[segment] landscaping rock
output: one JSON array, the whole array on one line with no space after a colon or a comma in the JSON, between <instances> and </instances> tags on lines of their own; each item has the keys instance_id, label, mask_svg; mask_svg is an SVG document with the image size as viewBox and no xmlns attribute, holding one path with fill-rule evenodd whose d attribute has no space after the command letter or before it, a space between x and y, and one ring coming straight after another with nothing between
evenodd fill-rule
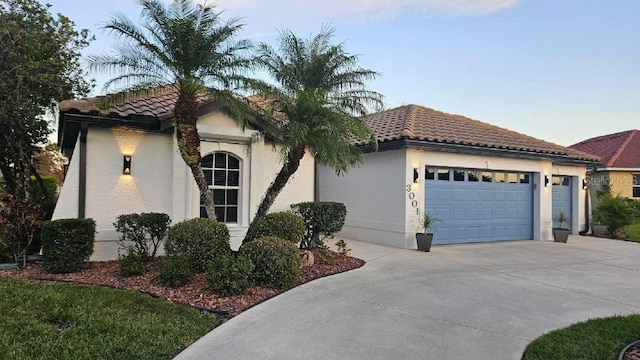
<instances>
[{"instance_id":1,"label":"landscaping rock","mask_svg":"<svg viewBox=\"0 0 640 360\"><path fill-rule=\"evenodd\" d=\"M313 266L314 264L314 256L312 252L308 250L300 250L302 261L302 263L301 268Z\"/></svg>"}]
</instances>

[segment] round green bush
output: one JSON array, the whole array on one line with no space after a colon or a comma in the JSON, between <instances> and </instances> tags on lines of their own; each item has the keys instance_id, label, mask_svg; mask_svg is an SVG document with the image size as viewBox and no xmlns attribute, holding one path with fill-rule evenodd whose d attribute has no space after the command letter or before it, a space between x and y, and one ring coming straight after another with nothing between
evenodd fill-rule
<instances>
[{"instance_id":1,"label":"round green bush","mask_svg":"<svg viewBox=\"0 0 640 360\"><path fill-rule=\"evenodd\" d=\"M203 218L196 218L177 223L169 230L167 239L165 243L165 251L168 256L180 255L185 256L192 270L197 271L204 271L206 264L217 257L231 255L231 249L229 243L229 231L225 224L219 222L213 219Z\"/></svg>"},{"instance_id":2,"label":"round green bush","mask_svg":"<svg viewBox=\"0 0 640 360\"><path fill-rule=\"evenodd\" d=\"M306 231L306 226L301 216L291 213L285 212L269 213L259 221L256 234L256 238L271 236L288 240L297 245L302 239Z\"/></svg>"},{"instance_id":3,"label":"round green bush","mask_svg":"<svg viewBox=\"0 0 640 360\"><path fill-rule=\"evenodd\" d=\"M254 265L248 257L244 256L219 257L208 264L205 273L205 277L214 292L223 296L229 296L241 294L252 285Z\"/></svg>"},{"instance_id":4,"label":"round green bush","mask_svg":"<svg viewBox=\"0 0 640 360\"><path fill-rule=\"evenodd\" d=\"M253 274L256 284L274 288L285 288L294 284L299 278L301 263L301 259L299 251L293 243L287 240L275 237L262 237L242 245L239 252L240 256L246 256L251 260L254 265L254 270Z\"/></svg>"},{"instance_id":5,"label":"round green bush","mask_svg":"<svg viewBox=\"0 0 640 360\"><path fill-rule=\"evenodd\" d=\"M50 273L68 273L81 270L82 264L89 259L93 251L96 229L96 225L94 219L61 219L45 222L42 228L43 261L43 265L46 271Z\"/></svg>"},{"instance_id":6,"label":"round green bush","mask_svg":"<svg viewBox=\"0 0 640 360\"><path fill-rule=\"evenodd\" d=\"M128 247L127 253L119 256L119 271L121 276L126 277L136 276L141 275L145 272L145 268L144 263L145 257L135 251L134 251L133 247Z\"/></svg>"},{"instance_id":7,"label":"round green bush","mask_svg":"<svg viewBox=\"0 0 640 360\"><path fill-rule=\"evenodd\" d=\"M185 256L181 255L167 256L164 261L160 265L158 276L158 279L163 285L171 287L180 287L186 285L189 281L191 279L192 273L188 260Z\"/></svg>"}]
</instances>

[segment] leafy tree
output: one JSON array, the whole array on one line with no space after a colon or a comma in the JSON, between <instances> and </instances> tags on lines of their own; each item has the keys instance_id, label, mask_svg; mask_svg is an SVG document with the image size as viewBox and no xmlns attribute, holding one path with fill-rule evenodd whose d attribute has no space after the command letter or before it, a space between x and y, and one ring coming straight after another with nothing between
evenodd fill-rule
<instances>
[{"instance_id":1,"label":"leafy tree","mask_svg":"<svg viewBox=\"0 0 640 360\"><path fill-rule=\"evenodd\" d=\"M0 6L0 170L3 180L0 203L0 243L10 249L16 261L23 259L27 248L38 235L44 214L39 205L51 197L50 191L37 170L34 158L50 132L49 123L41 114L53 107L54 101L84 95L89 91L91 84L85 80L80 65L81 50L89 44L88 30L77 31L73 22L63 15L53 16L49 11L49 5L43 5L35 0L1 0ZM33 177L38 186L32 186Z\"/></svg>"},{"instance_id":2,"label":"leafy tree","mask_svg":"<svg viewBox=\"0 0 640 360\"><path fill-rule=\"evenodd\" d=\"M365 81L377 78L378 73L358 66L359 56L346 53L343 44L332 44L333 28L324 27L316 36L304 40L288 30L281 31L276 49L265 43L259 45L256 61L259 66L267 71L276 82L276 86L260 81L251 82L258 96L268 100L268 104L262 109L268 114L280 114L286 116L287 121L272 135L281 146L282 168L268 188L249 227L244 243L254 239L258 223L267 212L292 175L296 172L307 150L314 154L319 163L334 167L338 175L345 172L352 166L362 162L362 154L356 143L375 143L375 137L360 117L366 115L369 106L382 107L382 95L366 88Z\"/></svg>"},{"instance_id":3,"label":"leafy tree","mask_svg":"<svg viewBox=\"0 0 640 360\"><path fill-rule=\"evenodd\" d=\"M206 97L213 98L240 123L251 116L245 102L239 100L233 89L243 78L243 74L252 64L247 54L252 45L246 40L235 41L235 37L244 25L235 18L223 22L213 6L195 4L189 0L175 0L167 7L161 0L139 0L138 4L142 7L142 26L138 26L122 14L116 14L104 27L119 40L114 53L90 57L90 68L116 75L105 84L105 92L115 90L116 95L108 96L104 105L110 105L149 95L171 92L178 96L174 107L176 135L181 156L190 169L198 187L209 217L215 218L212 194L208 187L201 165L200 137L196 127L199 101Z\"/></svg>"}]
</instances>

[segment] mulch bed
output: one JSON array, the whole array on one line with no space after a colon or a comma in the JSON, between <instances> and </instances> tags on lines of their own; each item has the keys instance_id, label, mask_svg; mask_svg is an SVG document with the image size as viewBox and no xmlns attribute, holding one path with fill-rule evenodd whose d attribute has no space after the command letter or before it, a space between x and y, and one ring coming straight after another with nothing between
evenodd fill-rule
<instances>
[{"instance_id":1,"label":"mulch bed","mask_svg":"<svg viewBox=\"0 0 640 360\"><path fill-rule=\"evenodd\" d=\"M202 273L195 273L187 285L177 288L164 287L156 278L158 265L164 258L158 258L155 262L147 264L147 271L143 275L126 278L119 275L119 265L117 261L97 262L90 262L85 265L82 271L68 274L47 274L39 264L30 264L23 270L0 270L0 278L4 277L69 282L92 285L101 285L121 289L137 290L158 297L164 298L174 302L213 312L222 315L222 319L226 320L266 300L284 292L289 289L273 289L255 286L249 289L240 295L228 297L221 297L211 291ZM294 287L319 278L358 268L364 265L364 260L338 254L333 252L333 259L325 259L318 250L312 250L315 260L312 266L302 268L299 280L292 286Z\"/></svg>"},{"instance_id":2,"label":"mulch bed","mask_svg":"<svg viewBox=\"0 0 640 360\"><path fill-rule=\"evenodd\" d=\"M623 356L623 360L640 360L640 344L639 344L629 348L624 354Z\"/></svg>"}]
</instances>

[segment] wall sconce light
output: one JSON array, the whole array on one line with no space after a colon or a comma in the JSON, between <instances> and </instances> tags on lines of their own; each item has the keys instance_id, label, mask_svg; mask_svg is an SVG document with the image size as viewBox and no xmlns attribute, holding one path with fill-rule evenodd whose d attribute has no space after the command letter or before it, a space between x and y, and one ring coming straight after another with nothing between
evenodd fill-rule
<instances>
[{"instance_id":1,"label":"wall sconce light","mask_svg":"<svg viewBox=\"0 0 640 360\"><path fill-rule=\"evenodd\" d=\"M587 189L588 185L588 181L585 179L583 179L582 182L582 187L585 191Z\"/></svg>"},{"instance_id":2,"label":"wall sconce light","mask_svg":"<svg viewBox=\"0 0 640 360\"><path fill-rule=\"evenodd\" d=\"M123 174L126 175L130 175L131 173L131 162L132 158L131 155L124 155L123 160Z\"/></svg>"},{"instance_id":3,"label":"wall sconce light","mask_svg":"<svg viewBox=\"0 0 640 360\"><path fill-rule=\"evenodd\" d=\"M418 168L413 168L413 183L416 184L418 183L419 176L419 172Z\"/></svg>"},{"instance_id":4,"label":"wall sconce light","mask_svg":"<svg viewBox=\"0 0 640 360\"><path fill-rule=\"evenodd\" d=\"M544 178L544 183L545 187L548 187L549 181L550 181L548 176L546 174Z\"/></svg>"}]
</instances>

